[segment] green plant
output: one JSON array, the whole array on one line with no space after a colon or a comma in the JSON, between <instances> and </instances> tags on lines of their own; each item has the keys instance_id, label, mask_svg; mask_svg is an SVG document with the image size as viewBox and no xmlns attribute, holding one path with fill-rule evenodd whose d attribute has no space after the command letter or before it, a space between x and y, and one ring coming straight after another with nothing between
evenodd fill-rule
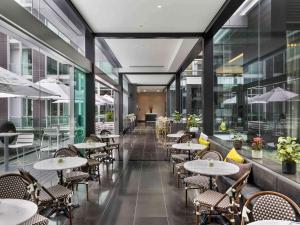
<instances>
[{"instance_id":1,"label":"green plant","mask_svg":"<svg viewBox=\"0 0 300 225\"><path fill-rule=\"evenodd\" d=\"M177 111L175 111L172 115L173 118L175 122L180 122L183 117L182 114L181 114Z\"/></svg>"},{"instance_id":2,"label":"green plant","mask_svg":"<svg viewBox=\"0 0 300 225\"><path fill-rule=\"evenodd\" d=\"M187 122L187 128L194 127L198 127L200 120L199 116L198 116L195 114L190 114L192 115L188 115Z\"/></svg>"},{"instance_id":3,"label":"green plant","mask_svg":"<svg viewBox=\"0 0 300 225\"><path fill-rule=\"evenodd\" d=\"M244 138L242 134L240 133L234 132L233 134L232 141L242 141L243 143L244 139Z\"/></svg>"},{"instance_id":4,"label":"green plant","mask_svg":"<svg viewBox=\"0 0 300 225\"><path fill-rule=\"evenodd\" d=\"M108 122L112 122L113 120L113 112L107 112L106 115L106 121Z\"/></svg>"},{"instance_id":5,"label":"green plant","mask_svg":"<svg viewBox=\"0 0 300 225\"><path fill-rule=\"evenodd\" d=\"M300 145L296 142L297 138L287 136L289 137L279 137L278 140L277 149L277 153L281 161L292 161L299 162L300 160Z\"/></svg>"},{"instance_id":6,"label":"green plant","mask_svg":"<svg viewBox=\"0 0 300 225\"><path fill-rule=\"evenodd\" d=\"M251 143L252 149L252 150L259 151L261 151L264 145L264 141L262 137L260 136L256 136L258 137L253 138L252 145Z\"/></svg>"}]
</instances>

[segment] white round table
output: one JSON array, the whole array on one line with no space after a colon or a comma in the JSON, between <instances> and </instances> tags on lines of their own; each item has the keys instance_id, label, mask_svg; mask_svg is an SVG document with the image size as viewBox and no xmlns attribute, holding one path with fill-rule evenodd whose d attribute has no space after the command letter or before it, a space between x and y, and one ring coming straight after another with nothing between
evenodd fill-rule
<instances>
[{"instance_id":1,"label":"white round table","mask_svg":"<svg viewBox=\"0 0 300 225\"><path fill-rule=\"evenodd\" d=\"M20 224L25 222L35 215L37 212L38 208L36 204L30 201L18 199L0 199L0 225L13 225Z\"/></svg>"},{"instance_id":2,"label":"white round table","mask_svg":"<svg viewBox=\"0 0 300 225\"><path fill-rule=\"evenodd\" d=\"M291 221L275 220L264 220L260 221L256 221L251 223L248 223L248 225L295 225L300 223L294 222L294 223Z\"/></svg>"},{"instance_id":3,"label":"white round table","mask_svg":"<svg viewBox=\"0 0 300 225\"><path fill-rule=\"evenodd\" d=\"M39 170L58 171L60 174L60 184L63 184L63 175L62 171L64 170L76 168L80 167L86 164L87 163L87 159L86 158L78 157L63 157L61 158L53 158L47 159L37 162L33 165L33 168Z\"/></svg>"},{"instance_id":4,"label":"white round table","mask_svg":"<svg viewBox=\"0 0 300 225\"><path fill-rule=\"evenodd\" d=\"M121 135L113 134L110 134L106 135L97 135L98 138L105 139L119 138L120 136Z\"/></svg>"},{"instance_id":5,"label":"white round table","mask_svg":"<svg viewBox=\"0 0 300 225\"><path fill-rule=\"evenodd\" d=\"M226 162L222 161L210 160L195 160L184 163L184 168L189 171L194 173L198 173L204 175L206 175L210 177L210 189L212 189L212 176L224 176L231 175L235 174L239 172L239 167L231 163Z\"/></svg>"},{"instance_id":6,"label":"white round table","mask_svg":"<svg viewBox=\"0 0 300 225\"><path fill-rule=\"evenodd\" d=\"M201 144L191 143L177 143L172 145L172 148L180 150L184 150L188 151L189 159L190 161L191 157L191 152L202 150L206 149L208 147L206 146Z\"/></svg>"},{"instance_id":7,"label":"white round table","mask_svg":"<svg viewBox=\"0 0 300 225\"><path fill-rule=\"evenodd\" d=\"M107 146L107 143L95 142L92 142L88 143L80 143L74 144L75 147L79 149L84 149L82 150L88 151L89 156L90 158L90 151L96 149L101 148Z\"/></svg>"},{"instance_id":8,"label":"white round table","mask_svg":"<svg viewBox=\"0 0 300 225\"><path fill-rule=\"evenodd\" d=\"M167 137L172 138L179 138L183 136L185 134L177 133L170 133L172 134L167 134Z\"/></svg>"}]
</instances>

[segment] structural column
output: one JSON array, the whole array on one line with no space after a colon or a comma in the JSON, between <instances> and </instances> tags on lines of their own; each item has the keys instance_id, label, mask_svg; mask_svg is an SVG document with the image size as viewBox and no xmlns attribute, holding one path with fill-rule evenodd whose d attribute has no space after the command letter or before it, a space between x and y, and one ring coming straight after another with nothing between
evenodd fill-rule
<instances>
[{"instance_id":1,"label":"structural column","mask_svg":"<svg viewBox=\"0 0 300 225\"><path fill-rule=\"evenodd\" d=\"M213 56L213 37L208 37L204 38L204 71L202 81L203 85L203 132L208 135L213 135L214 125L214 77Z\"/></svg>"},{"instance_id":2,"label":"structural column","mask_svg":"<svg viewBox=\"0 0 300 225\"><path fill-rule=\"evenodd\" d=\"M119 95L119 132L122 133L123 133L123 74L120 73L119 76L119 86L120 90Z\"/></svg>"},{"instance_id":3,"label":"structural column","mask_svg":"<svg viewBox=\"0 0 300 225\"><path fill-rule=\"evenodd\" d=\"M175 99L176 107L176 111L180 112L181 114L181 97L180 82L180 75L181 75L180 73L176 73L175 80L176 84L175 88L176 86L175 93L176 97Z\"/></svg>"},{"instance_id":4,"label":"structural column","mask_svg":"<svg viewBox=\"0 0 300 225\"><path fill-rule=\"evenodd\" d=\"M85 95L86 102L85 100L86 114L86 136L88 136L91 134L95 134L95 78L94 69L95 55L94 36L91 32L87 31L86 30L85 41L85 52L86 56L92 63L92 69L91 73L86 74L86 86L85 90L86 96Z\"/></svg>"}]
</instances>

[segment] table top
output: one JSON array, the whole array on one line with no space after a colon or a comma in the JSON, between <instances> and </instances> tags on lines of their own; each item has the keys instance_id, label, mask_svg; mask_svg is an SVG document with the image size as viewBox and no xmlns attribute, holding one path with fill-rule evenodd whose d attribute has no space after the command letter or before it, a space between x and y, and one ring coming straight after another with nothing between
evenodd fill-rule
<instances>
[{"instance_id":1,"label":"table top","mask_svg":"<svg viewBox=\"0 0 300 225\"><path fill-rule=\"evenodd\" d=\"M173 143L172 148L176 149L185 150L193 150L191 151L199 150L203 150L207 148L207 146L201 144L191 143L176 143L178 144L174 144Z\"/></svg>"},{"instance_id":2,"label":"table top","mask_svg":"<svg viewBox=\"0 0 300 225\"><path fill-rule=\"evenodd\" d=\"M90 143L80 143L74 144L75 147L79 149L95 149L99 148L104 147L108 144L104 143L98 142L92 142Z\"/></svg>"},{"instance_id":3,"label":"table top","mask_svg":"<svg viewBox=\"0 0 300 225\"><path fill-rule=\"evenodd\" d=\"M300 223L290 221L276 220L263 220L261 221L257 221L247 224L250 225L295 225Z\"/></svg>"},{"instance_id":4,"label":"table top","mask_svg":"<svg viewBox=\"0 0 300 225\"><path fill-rule=\"evenodd\" d=\"M174 133L170 134L167 134L167 137L172 138L179 138L183 136L185 134L182 134L178 133L180 134Z\"/></svg>"},{"instance_id":5,"label":"table top","mask_svg":"<svg viewBox=\"0 0 300 225\"><path fill-rule=\"evenodd\" d=\"M97 135L98 138L119 138L120 136L121 135L114 134L110 134L108 135Z\"/></svg>"},{"instance_id":6,"label":"table top","mask_svg":"<svg viewBox=\"0 0 300 225\"><path fill-rule=\"evenodd\" d=\"M14 133L6 132L2 132L4 133L0 133L0 137L11 137L19 135L21 133Z\"/></svg>"},{"instance_id":7,"label":"table top","mask_svg":"<svg viewBox=\"0 0 300 225\"><path fill-rule=\"evenodd\" d=\"M225 161L207 160L195 160L184 163L184 168L189 171L195 173L197 173L210 176L222 176L231 175L235 174L239 172L239 167L231 163L223 162ZM212 167L208 164L213 163Z\"/></svg>"},{"instance_id":8,"label":"table top","mask_svg":"<svg viewBox=\"0 0 300 225\"><path fill-rule=\"evenodd\" d=\"M34 169L41 170L59 171L62 170L77 168L86 164L87 163L87 159L80 157L65 157L61 158L52 158L43 160L38 162L33 165Z\"/></svg>"},{"instance_id":9,"label":"table top","mask_svg":"<svg viewBox=\"0 0 300 225\"><path fill-rule=\"evenodd\" d=\"M37 212L38 208L36 204L30 201L18 199L0 199L0 225L13 225L20 224L24 222L34 216Z\"/></svg>"}]
</instances>

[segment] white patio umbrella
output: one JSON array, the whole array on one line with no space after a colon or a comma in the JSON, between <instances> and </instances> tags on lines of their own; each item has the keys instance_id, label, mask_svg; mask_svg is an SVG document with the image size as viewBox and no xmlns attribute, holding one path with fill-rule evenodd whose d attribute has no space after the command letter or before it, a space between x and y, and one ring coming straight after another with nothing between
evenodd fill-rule
<instances>
[{"instance_id":1,"label":"white patio umbrella","mask_svg":"<svg viewBox=\"0 0 300 225\"><path fill-rule=\"evenodd\" d=\"M0 93L0 98L13 98L24 97L22 95L18 95L6 93Z\"/></svg>"},{"instance_id":2,"label":"white patio umbrella","mask_svg":"<svg viewBox=\"0 0 300 225\"><path fill-rule=\"evenodd\" d=\"M29 98L35 98L44 97L52 95L56 94L44 88L41 88L32 82L28 80L22 76L9 71L1 67L0 68L0 93L11 94Z\"/></svg>"},{"instance_id":3,"label":"white patio umbrella","mask_svg":"<svg viewBox=\"0 0 300 225\"><path fill-rule=\"evenodd\" d=\"M280 102L287 101L293 98L298 96L298 94L286 90L279 87L277 87L268 92L264 93L264 94L253 97L251 101L254 102Z\"/></svg>"},{"instance_id":4,"label":"white patio umbrella","mask_svg":"<svg viewBox=\"0 0 300 225\"><path fill-rule=\"evenodd\" d=\"M46 98L49 98L59 100L63 102L64 101L68 102L70 97L69 96L69 87L61 82L55 79L49 78L45 79L43 79L35 83L35 84L56 94L56 95L49 96Z\"/></svg>"},{"instance_id":5,"label":"white patio umbrella","mask_svg":"<svg viewBox=\"0 0 300 225\"><path fill-rule=\"evenodd\" d=\"M235 95L234 97L227 99L222 103L226 105L227 103L228 105L231 104L236 104L237 102L237 98ZM247 97L248 103L248 104L252 104L253 103L251 98ZM264 103L262 102L255 102L258 103Z\"/></svg>"},{"instance_id":6,"label":"white patio umbrella","mask_svg":"<svg viewBox=\"0 0 300 225\"><path fill-rule=\"evenodd\" d=\"M109 103L112 104L114 103L114 99L110 96L106 94L104 96L100 96Z\"/></svg>"}]
</instances>

